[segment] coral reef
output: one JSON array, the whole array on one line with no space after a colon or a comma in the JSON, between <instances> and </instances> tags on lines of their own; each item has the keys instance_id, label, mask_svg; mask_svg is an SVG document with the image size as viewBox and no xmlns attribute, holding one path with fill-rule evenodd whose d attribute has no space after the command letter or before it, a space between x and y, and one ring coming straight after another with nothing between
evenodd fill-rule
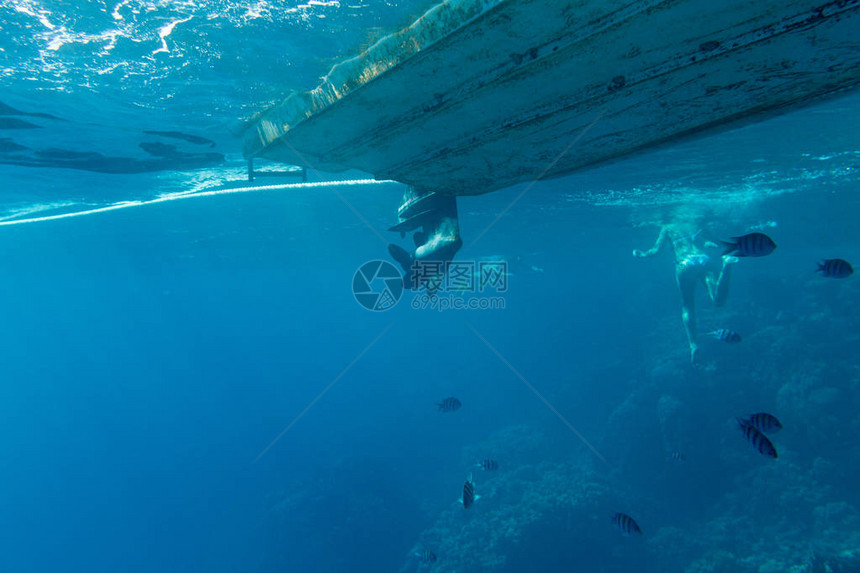
<instances>
[{"instance_id":1,"label":"coral reef","mask_svg":"<svg viewBox=\"0 0 860 573\"><path fill-rule=\"evenodd\" d=\"M355 570L356 564L384 571L394 571L401 561L398 553L373 550L382 540L392 547L406 547L411 540L406 528L392 528L390 524L401 522L403 514L416 514L420 511L413 503L408 487L399 477L396 468L384 459L365 456L361 458L347 458L336 460L329 466L311 472L309 478L293 479L286 483L284 489L269 496L269 525L276 552L261 570L296 571L313 569L317 573L337 572Z\"/></svg>"},{"instance_id":2,"label":"coral reef","mask_svg":"<svg viewBox=\"0 0 860 573\"><path fill-rule=\"evenodd\" d=\"M587 450L557 461L548 458L547 437L525 427L509 429L463 452L464 465L489 453L505 462L496 475L476 474L478 493L485 497L469 511L452 504L420 537L417 547L432 546L440 560L429 567L408 560L400 571L492 573L571 570L581 563L590 572L626 570L695 573L859 573L860 565L860 492L856 487L860 443L854 438L860 430L860 364L856 358L860 317L856 308L860 287L857 281L836 284L812 278L799 286L788 279L762 277L747 285L746 297L722 309L702 309L701 325L744 325L744 343L732 347L703 343L702 365L692 369L675 315L656 324L642 363L628 371L627 393L620 397L595 443L611 463L602 467ZM772 437L780 459L767 459L748 447L734 418L766 410L777 415L786 427ZM611 534L607 511L626 511L631 502L644 533L638 544ZM670 452L684 452L684 461L671 463ZM576 540L575 548L557 540Z\"/></svg>"},{"instance_id":3,"label":"coral reef","mask_svg":"<svg viewBox=\"0 0 860 573\"><path fill-rule=\"evenodd\" d=\"M439 558L435 564L418 564L415 559L408 559L401 572L420 570L429 572L458 571L482 573L530 570L540 559L533 555L534 542L550 530L553 536L575 534L593 522L600 501L606 497L608 486L598 481L588 462L567 460L534 462L534 458L551 454L542 435L525 426L519 426L498 432L486 443L465 449L464 458L467 462L477 459L481 452L491 451L506 463L495 473L475 472L476 490L481 498L468 512L459 504L452 504L439 515L435 523L421 534L413 552L430 546ZM515 459L523 462L512 466ZM529 569L524 569L524 563L529 564Z\"/></svg>"}]
</instances>

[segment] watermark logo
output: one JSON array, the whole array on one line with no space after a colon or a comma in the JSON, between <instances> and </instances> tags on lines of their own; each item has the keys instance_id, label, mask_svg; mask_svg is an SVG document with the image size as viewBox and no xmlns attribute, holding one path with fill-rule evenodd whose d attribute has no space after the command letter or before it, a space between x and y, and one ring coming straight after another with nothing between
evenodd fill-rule
<instances>
[{"instance_id":1,"label":"watermark logo","mask_svg":"<svg viewBox=\"0 0 860 573\"><path fill-rule=\"evenodd\" d=\"M507 292L509 276L507 260L494 260L462 261L444 261L418 260L414 261L405 280L394 265L385 261L375 260L364 264L356 272L353 279L353 293L358 303L370 311L382 311L390 309L398 303L405 289L403 284L412 285L411 290L414 294L411 306L415 310L429 309L441 311L448 310L497 310L505 308L505 298L501 295Z\"/></svg>"},{"instance_id":2,"label":"watermark logo","mask_svg":"<svg viewBox=\"0 0 860 573\"><path fill-rule=\"evenodd\" d=\"M352 288L355 299L363 307L372 311L385 311L395 306L403 294L403 284L402 275L394 265L386 261L374 260L364 264L354 273Z\"/></svg>"},{"instance_id":3,"label":"watermark logo","mask_svg":"<svg viewBox=\"0 0 860 573\"><path fill-rule=\"evenodd\" d=\"M448 310L503 310L505 307L505 298L500 296L477 296L467 297L462 295L452 294L433 294L424 293L415 295L411 303L411 307L416 310L435 310L440 312Z\"/></svg>"}]
</instances>

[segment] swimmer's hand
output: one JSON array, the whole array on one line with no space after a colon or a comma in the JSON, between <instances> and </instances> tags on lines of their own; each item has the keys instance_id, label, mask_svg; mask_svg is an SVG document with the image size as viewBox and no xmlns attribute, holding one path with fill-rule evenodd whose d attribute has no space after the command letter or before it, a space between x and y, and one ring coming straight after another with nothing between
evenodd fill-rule
<instances>
[{"instance_id":1,"label":"swimmer's hand","mask_svg":"<svg viewBox=\"0 0 860 573\"><path fill-rule=\"evenodd\" d=\"M704 244L705 247L710 248L717 248L720 246L719 245L712 241L706 241Z\"/></svg>"},{"instance_id":2,"label":"swimmer's hand","mask_svg":"<svg viewBox=\"0 0 860 573\"><path fill-rule=\"evenodd\" d=\"M634 249L632 253L633 256L637 258L642 258L646 255L642 251L638 249Z\"/></svg>"}]
</instances>

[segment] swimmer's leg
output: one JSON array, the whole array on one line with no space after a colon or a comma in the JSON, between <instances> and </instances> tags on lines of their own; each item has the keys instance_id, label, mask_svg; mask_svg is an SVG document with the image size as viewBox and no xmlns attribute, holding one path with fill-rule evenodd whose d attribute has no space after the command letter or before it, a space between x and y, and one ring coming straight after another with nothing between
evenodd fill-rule
<instances>
[{"instance_id":1,"label":"swimmer's leg","mask_svg":"<svg viewBox=\"0 0 860 573\"><path fill-rule=\"evenodd\" d=\"M683 265L680 265L676 271L676 280L681 294L682 302L682 322L686 331L690 348L691 356L691 363L695 364L697 359L698 349L696 330L695 296L695 290L697 279L689 269L685 269Z\"/></svg>"},{"instance_id":2,"label":"swimmer's leg","mask_svg":"<svg viewBox=\"0 0 860 573\"><path fill-rule=\"evenodd\" d=\"M722 267L716 279L714 277L713 273L709 273L705 279L706 284L711 301L717 306L724 306L728 295L731 273L734 264L738 261L737 257L729 256L724 256L722 259Z\"/></svg>"}]
</instances>

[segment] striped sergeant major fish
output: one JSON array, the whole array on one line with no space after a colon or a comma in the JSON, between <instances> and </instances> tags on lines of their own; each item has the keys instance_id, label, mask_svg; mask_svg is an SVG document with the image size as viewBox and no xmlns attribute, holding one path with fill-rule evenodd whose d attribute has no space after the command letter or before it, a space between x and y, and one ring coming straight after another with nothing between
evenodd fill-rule
<instances>
[{"instance_id":1,"label":"striped sergeant major fish","mask_svg":"<svg viewBox=\"0 0 860 573\"><path fill-rule=\"evenodd\" d=\"M742 422L750 425L764 434L778 432L783 426L777 418L770 413L754 413Z\"/></svg>"},{"instance_id":2,"label":"striped sergeant major fish","mask_svg":"<svg viewBox=\"0 0 860 573\"><path fill-rule=\"evenodd\" d=\"M682 452L676 451L672 451L670 455L671 462L672 461L676 463L682 463L686 461L686 456Z\"/></svg>"},{"instance_id":3,"label":"striped sergeant major fish","mask_svg":"<svg viewBox=\"0 0 860 573\"><path fill-rule=\"evenodd\" d=\"M778 458L777 452L771 441L759 430L752 425L748 420L737 419L738 423L742 431L744 436L751 445L761 454L775 459Z\"/></svg>"},{"instance_id":4,"label":"striped sergeant major fish","mask_svg":"<svg viewBox=\"0 0 860 573\"><path fill-rule=\"evenodd\" d=\"M727 343L734 344L741 342L741 336L737 332L727 329L719 329L708 333L708 335L712 336L718 340L722 341Z\"/></svg>"},{"instance_id":5,"label":"striped sergeant major fish","mask_svg":"<svg viewBox=\"0 0 860 573\"><path fill-rule=\"evenodd\" d=\"M481 497L475 493L475 484L471 473L469 474L464 485L462 498L459 501L463 506L467 510Z\"/></svg>"},{"instance_id":6,"label":"striped sergeant major fish","mask_svg":"<svg viewBox=\"0 0 860 573\"><path fill-rule=\"evenodd\" d=\"M768 236L762 233L754 232L738 237L733 237L730 242L723 241L723 244L726 249L722 255L731 255L739 257L760 257L768 255L774 251L777 246L773 240Z\"/></svg>"},{"instance_id":7,"label":"striped sergeant major fish","mask_svg":"<svg viewBox=\"0 0 860 573\"><path fill-rule=\"evenodd\" d=\"M420 552L415 552L414 555L419 559L421 563L430 564L428 563L433 563L437 561L437 556L431 551L426 549Z\"/></svg>"},{"instance_id":8,"label":"striped sergeant major fish","mask_svg":"<svg viewBox=\"0 0 860 573\"><path fill-rule=\"evenodd\" d=\"M438 411L443 412L454 412L460 409L461 403L457 398L453 397L448 397L437 403Z\"/></svg>"},{"instance_id":9,"label":"striped sergeant major fish","mask_svg":"<svg viewBox=\"0 0 860 573\"><path fill-rule=\"evenodd\" d=\"M490 459L485 459L475 465L483 471L494 471L498 470L498 462L494 460Z\"/></svg>"},{"instance_id":10,"label":"striped sergeant major fish","mask_svg":"<svg viewBox=\"0 0 860 573\"><path fill-rule=\"evenodd\" d=\"M612 522L618 530L622 532L626 536L637 535L641 535L642 533L641 529L633 518L623 513L615 513L612 518Z\"/></svg>"},{"instance_id":11,"label":"striped sergeant major fish","mask_svg":"<svg viewBox=\"0 0 860 573\"><path fill-rule=\"evenodd\" d=\"M847 261L840 259L827 259L822 263L818 263L818 268L816 272L822 272L823 276L831 278L848 278L853 272L853 268Z\"/></svg>"}]
</instances>

